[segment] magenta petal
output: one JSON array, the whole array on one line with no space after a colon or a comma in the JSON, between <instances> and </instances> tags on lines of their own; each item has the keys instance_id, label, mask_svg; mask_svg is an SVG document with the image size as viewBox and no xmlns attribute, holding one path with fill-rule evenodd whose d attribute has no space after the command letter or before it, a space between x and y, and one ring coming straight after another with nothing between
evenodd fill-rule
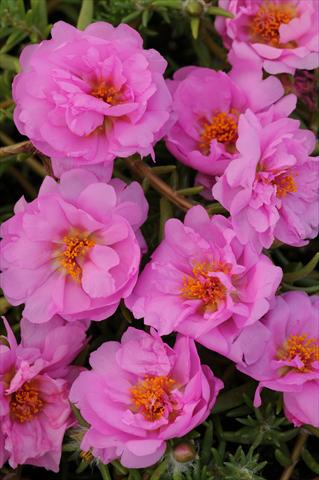
<instances>
[{"instance_id":1,"label":"magenta petal","mask_svg":"<svg viewBox=\"0 0 319 480\"><path fill-rule=\"evenodd\" d=\"M120 260L119 256L114 249L103 245L95 245L90 253L90 259L94 262L96 266L103 265L103 269L108 270L115 266L119 264Z\"/></svg>"},{"instance_id":2,"label":"magenta petal","mask_svg":"<svg viewBox=\"0 0 319 480\"><path fill-rule=\"evenodd\" d=\"M68 276L65 284L64 297L63 310L59 312L61 314L62 312L68 315L78 312L82 312L82 318L87 318L85 313L87 309L91 306L91 302L89 297L82 288L81 284L69 277Z\"/></svg>"},{"instance_id":3,"label":"magenta petal","mask_svg":"<svg viewBox=\"0 0 319 480\"><path fill-rule=\"evenodd\" d=\"M83 208L83 210L87 211L95 218L100 221L105 221L109 214L109 210L113 208L116 204L116 196L113 188L109 185L101 183L93 183L84 189L78 198L78 202L79 206Z\"/></svg>"},{"instance_id":4,"label":"magenta petal","mask_svg":"<svg viewBox=\"0 0 319 480\"><path fill-rule=\"evenodd\" d=\"M122 454L121 461L122 465L128 468L144 468L155 464L162 456L166 450L166 446L165 442L161 442L161 446L156 449L153 453L142 455L137 455L132 453L130 449L126 448ZM153 440L149 443L153 444ZM148 443L149 441L145 442Z\"/></svg>"},{"instance_id":5,"label":"magenta petal","mask_svg":"<svg viewBox=\"0 0 319 480\"><path fill-rule=\"evenodd\" d=\"M95 263L87 261L82 269L82 285L85 292L93 298L102 297L108 296L113 294L115 290L115 285L113 277L107 272L107 270L96 265Z\"/></svg>"}]
</instances>

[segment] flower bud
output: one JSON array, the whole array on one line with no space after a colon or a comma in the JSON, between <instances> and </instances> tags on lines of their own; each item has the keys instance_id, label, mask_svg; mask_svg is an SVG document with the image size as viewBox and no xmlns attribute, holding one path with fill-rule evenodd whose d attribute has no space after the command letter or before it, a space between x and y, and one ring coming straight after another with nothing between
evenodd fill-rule
<instances>
[{"instance_id":1,"label":"flower bud","mask_svg":"<svg viewBox=\"0 0 319 480\"><path fill-rule=\"evenodd\" d=\"M185 441L176 445L173 450L173 456L176 461L180 463L186 463L191 461L195 459L196 457L196 451L193 444L187 441Z\"/></svg>"},{"instance_id":2,"label":"flower bud","mask_svg":"<svg viewBox=\"0 0 319 480\"><path fill-rule=\"evenodd\" d=\"M185 10L189 15L194 16L201 16L204 10L202 2L199 0L190 0L186 1L184 6Z\"/></svg>"}]
</instances>

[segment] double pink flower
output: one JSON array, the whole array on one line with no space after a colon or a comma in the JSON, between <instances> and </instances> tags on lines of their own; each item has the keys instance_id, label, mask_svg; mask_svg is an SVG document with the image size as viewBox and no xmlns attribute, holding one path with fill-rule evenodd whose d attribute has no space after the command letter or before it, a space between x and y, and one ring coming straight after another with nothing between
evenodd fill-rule
<instances>
[{"instance_id":1,"label":"double pink flower","mask_svg":"<svg viewBox=\"0 0 319 480\"><path fill-rule=\"evenodd\" d=\"M70 363L84 346L86 342L85 329L81 324L68 324L59 317L53 317L48 329L48 325L35 326L23 318L21 325L21 333L22 341L18 345L8 323L4 320L7 332L7 337L0 337L0 468L7 460L12 468L25 464L30 464L58 472L64 434L67 428L74 422L68 398L69 388L79 371L79 367L70 367Z\"/></svg>"},{"instance_id":2,"label":"double pink flower","mask_svg":"<svg viewBox=\"0 0 319 480\"><path fill-rule=\"evenodd\" d=\"M231 213L232 223L241 243L253 242L256 248L269 247L276 238L289 245L300 246L304 245L318 234L319 216L318 204L319 200L318 184L319 178L319 168L318 157L310 157L315 145L315 136L311 131L299 128L299 121L288 118L276 118L276 114L272 110L261 120L249 110L239 120L239 138L236 144L237 155L219 178L213 188L213 196Z\"/></svg>"},{"instance_id":3,"label":"double pink flower","mask_svg":"<svg viewBox=\"0 0 319 480\"><path fill-rule=\"evenodd\" d=\"M38 197L28 205L23 198L15 206L15 215L1 226L2 243L1 248L1 286L12 306L25 303L24 316L31 321L37 323L48 322L53 315L58 314L69 320L102 320L114 313L121 299L127 297L131 292L137 280L142 248L146 247L139 228L146 218L148 206L140 185L134 182L127 186L121 181L116 179L107 184L98 180L94 174L85 170L75 169L62 175L60 183L56 183L51 177L46 177L40 189Z\"/></svg>"},{"instance_id":4,"label":"double pink flower","mask_svg":"<svg viewBox=\"0 0 319 480\"><path fill-rule=\"evenodd\" d=\"M219 215L210 218L203 207L197 206L189 210L184 219L184 223L176 219L170 219L165 226L165 238L154 252L151 259L140 276L132 295L126 299L126 304L132 311L136 318L144 318L146 324L156 328L161 336L175 331L187 335L213 350L230 357L231 344L245 326L253 324L267 312L282 278L282 269L274 266L267 256L255 251L252 243L244 246L240 243L229 219Z\"/></svg>"},{"instance_id":5,"label":"double pink flower","mask_svg":"<svg viewBox=\"0 0 319 480\"><path fill-rule=\"evenodd\" d=\"M284 99L284 90L280 80L274 77L263 78L261 62L256 54L247 47L239 51L235 50L231 52L229 59L233 66L232 70L228 74L208 68L196 67L185 67L178 70L174 75L174 79L167 82L173 97L172 125L166 136L166 145L173 155L180 161L196 170L201 174L212 176L222 174L229 163L237 154L236 143L240 135L238 124L240 117L250 108L258 118L262 118L266 111L272 106L277 118L291 112L295 105L295 96L291 95Z\"/></svg>"},{"instance_id":6,"label":"double pink flower","mask_svg":"<svg viewBox=\"0 0 319 480\"><path fill-rule=\"evenodd\" d=\"M254 378L260 382L255 398L255 406L261 405L260 390L265 387L283 393L285 413L289 420L297 426L307 423L319 428L319 334L318 323L319 297L315 295L310 297L303 292L289 292L277 298L268 314L259 322L253 326L246 329L237 340L236 345L237 353L241 351L241 359L238 365L239 370Z\"/></svg>"},{"instance_id":7,"label":"double pink flower","mask_svg":"<svg viewBox=\"0 0 319 480\"><path fill-rule=\"evenodd\" d=\"M215 24L217 30L221 35L227 48L242 50L247 46L261 58L264 69L270 74L287 73L294 73L296 69L304 69L313 70L319 66L319 46L318 35L319 13L319 5L318 0L219 0L219 6L226 9L232 13L234 17L226 19L218 15Z\"/></svg>"},{"instance_id":8,"label":"double pink flower","mask_svg":"<svg viewBox=\"0 0 319 480\"><path fill-rule=\"evenodd\" d=\"M70 398L80 410L83 417L90 425L82 441L81 448L86 451L92 449L94 455L104 463L108 463L115 459L119 458L124 466L131 468L141 468L154 465L165 453L167 440L184 436L207 418L223 385L206 365L202 366L193 340L179 335L173 349L165 344L155 332L150 334L130 327L122 337L121 342L106 342L95 352L91 353L90 362L92 370L81 373L72 386Z\"/></svg>"},{"instance_id":9,"label":"double pink flower","mask_svg":"<svg viewBox=\"0 0 319 480\"><path fill-rule=\"evenodd\" d=\"M135 153L145 156L153 153L153 146L165 132L164 128L169 118L171 98L162 76L167 63L158 52L152 49L144 51L142 38L137 31L124 24L115 27L105 22L94 23L81 31L63 22L57 22L52 29L52 39L25 48L20 58L22 72L15 78L13 86L13 97L16 104L14 115L15 124L21 133L28 136L36 148L51 157L55 175L59 176L67 169L84 166L105 179L111 178L112 165L115 157L126 157Z\"/></svg>"}]
</instances>

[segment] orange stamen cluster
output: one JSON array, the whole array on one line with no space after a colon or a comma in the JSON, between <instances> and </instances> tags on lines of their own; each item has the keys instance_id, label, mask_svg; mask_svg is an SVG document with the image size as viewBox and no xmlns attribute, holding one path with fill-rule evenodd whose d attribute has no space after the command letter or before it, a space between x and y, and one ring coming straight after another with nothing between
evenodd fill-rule
<instances>
[{"instance_id":1,"label":"orange stamen cluster","mask_svg":"<svg viewBox=\"0 0 319 480\"><path fill-rule=\"evenodd\" d=\"M318 340L312 338L308 338L308 335L302 334L304 335L291 335L284 346L282 351L279 355L279 359L284 360L290 361L297 357L303 362L303 367L296 369L300 372L305 373L310 371L314 362L317 361L319 362L319 344Z\"/></svg>"},{"instance_id":2,"label":"orange stamen cluster","mask_svg":"<svg viewBox=\"0 0 319 480\"><path fill-rule=\"evenodd\" d=\"M89 248L91 248L95 245L94 241L88 238L81 238L78 236L66 236L63 240L66 246L65 250L63 252L60 261L61 265L66 271L74 280L79 281L82 274L82 270L81 266L77 263L77 259L83 257Z\"/></svg>"},{"instance_id":3,"label":"orange stamen cluster","mask_svg":"<svg viewBox=\"0 0 319 480\"><path fill-rule=\"evenodd\" d=\"M107 103L111 105L115 105L119 103L120 103L121 98L121 94L119 90L118 90L114 87L105 83L106 82L102 82L97 85L91 90L91 95L102 100Z\"/></svg>"},{"instance_id":4,"label":"orange stamen cluster","mask_svg":"<svg viewBox=\"0 0 319 480\"><path fill-rule=\"evenodd\" d=\"M212 275L212 272L222 271L225 273L229 273L229 267L219 263L199 262L194 265L192 272L194 276L187 276L183 278L183 284L181 292L183 298L188 299L201 300L206 308L212 311L217 310L219 303L226 298L227 290L218 277Z\"/></svg>"},{"instance_id":5,"label":"orange stamen cluster","mask_svg":"<svg viewBox=\"0 0 319 480\"><path fill-rule=\"evenodd\" d=\"M87 463L91 463L94 459L94 457L91 451L85 451L81 450L79 455L81 459L85 461Z\"/></svg>"},{"instance_id":6,"label":"orange stamen cluster","mask_svg":"<svg viewBox=\"0 0 319 480\"><path fill-rule=\"evenodd\" d=\"M166 405L169 404L173 405L174 401L171 397L171 391L175 385L175 381L171 378L167 376L156 376L146 375L144 381L137 384L131 391L134 406L139 410L148 421L155 421L160 419L164 414Z\"/></svg>"},{"instance_id":7,"label":"orange stamen cluster","mask_svg":"<svg viewBox=\"0 0 319 480\"><path fill-rule=\"evenodd\" d=\"M231 115L224 112L220 112L213 116L210 122L205 121L203 124L203 128L202 132L200 136L199 148L203 154L208 155L210 151L210 142L214 139L221 143L234 143L237 138L237 122L235 118Z\"/></svg>"},{"instance_id":8,"label":"orange stamen cluster","mask_svg":"<svg viewBox=\"0 0 319 480\"><path fill-rule=\"evenodd\" d=\"M279 29L282 24L287 24L296 16L296 12L292 6L285 4L276 4L266 1L260 7L255 16L254 16L250 25L251 34L254 40L274 47L278 47L280 43L280 36Z\"/></svg>"},{"instance_id":9,"label":"orange stamen cluster","mask_svg":"<svg viewBox=\"0 0 319 480\"><path fill-rule=\"evenodd\" d=\"M295 193L297 190L297 186L294 178L292 174L283 174L276 177L273 183L277 186L277 191L276 193L277 197L281 198L285 198L287 193Z\"/></svg>"},{"instance_id":10,"label":"orange stamen cluster","mask_svg":"<svg viewBox=\"0 0 319 480\"><path fill-rule=\"evenodd\" d=\"M44 403L40 397L39 393L35 387L34 383L30 382L25 382L22 387L11 395L10 404L10 409L11 417L16 421L23 423L30 421L43 409Z\"/></svg>"}]
</instances>

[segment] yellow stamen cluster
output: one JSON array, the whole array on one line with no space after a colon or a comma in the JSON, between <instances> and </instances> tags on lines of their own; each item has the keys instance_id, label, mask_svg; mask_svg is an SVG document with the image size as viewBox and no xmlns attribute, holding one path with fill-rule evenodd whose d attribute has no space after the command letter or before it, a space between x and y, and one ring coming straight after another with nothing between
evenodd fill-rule
<instances>
[{"instance_id":1,"label":"yellow stamen cluster","mask_svg":"<svg viewBox=\"0 0 319 480\"><path fill-rule=\"evenodd\" d=\"M11 395L10 404L10 409L11 417L16 421L23 423L30 421L43 409L44 403L40 397L38 390L33 382L25 382L22 387Z\"/></svg>"},{"instance_id":2,"label":"yellow stamen cluster","mask_svg":"<svg viewBox=\"0 0 319 480\"><path fill-rule=\"evenodd\" d=\"M288 339L278 356L280 360L285 360L290 361L297 357L303 362L303 366L297 369L300 372L305 373L310 371L314 362L317 361L319 362L319 344L318 340L312 338L308 338L308 335L302 334L304 335L291 335Z\"/></svg>"},{"instance_id":3,"label":"yellow stamen cluster","mask_svg":"<svg viewBox=\"0 0 319 480\"><path fill-rule=\"evenodd\" d=\"M175 381L171 378L167 376L156 376L146 375L144 381L137 384L131 390L133 405L139 409L147 421L155 421L160 419L163 415L165 411L165 405L168 403L174 403L170 397L171 395L171 391L175 385Z\"/></svg>"},{"instance_id":4,"label":"yellow stamen cluster","mask_svg":"<svg viewBox=\"0 0 319 480\"><path fill-rule=\"evenodd\" d=\"M280 47L280 36L279 29L281 25L289 23L296 15L295 9L290 5L273 3L266 1L260 6L258 11L251 21L250 28L252 38L256 41L262 43L275 47Z\"/></svg>"},{"instance_id":5,"label":"yellow stamen cluster","mask_svg":"<svg viewBox=\"0 0 319 480\"><path fill-rule=\"evenodd\" d=\"M276 177L273 182L277 187L276 195L280 198L285 198L287 193L295 193L297 190L297 186L294 178L292 174L283 174Z\"/></svg>"},{"instance_id":6,"label":"yellow stamen cluster","mask_svg":"<svg viewBox=\"0 0 319 480\"><path fill-rule=\"evenodd\" d=\"M82 273L82 269L77 260L85 255L88 249L93 247L95 244L94 240L87 238L81 238L78 236L65 236L63 240L65 244L66 248L62 253L60 260L61 265L65 270L74 280L79 281L81 278Z\"/></svg>"},{"instance_id":7,"label":"yellow stamen cluster","mask_svg":"<svg viewBox=\"0 0 319 480\"><path fill-rule=\"evenodd\" d=\"M205 121L203 125L203 129L201 135L200 134L199 148L202 153L206 155L210 154L210 142L214 139L221 143L234 143L237 138L237 121L233 115L228 114L224 112L220 112L213 116L210 122Z\"/></svg>"},{"instance_id":8,"label":"yellow stamen cluster","mask_svg":"<svg viewBox=\"0 0 319 480\"><path fill-rule=\"evenodd\" d=\"M110 85L108 85L104 82L102 82L98 84L91 90L91 95L102 100L107 103L111 105L115 105L119 103L120 103L121 98L121 94L119 90L118 90L114 87Z\"/></svg>"},{"instance_id":9,"label":"yellow stamen cluster","mask_svg":"<svg viewBox=\"0 0 319 480\"><path fill-rule=\"evenodd\" d=\"M212 311L217 310L219 303L225 299L227 294L227 290L218 277L212 275L213 272L221 271L225 273L229 273L229 266L219 263L199 262L194 265L192 272L193 276L185 276L183 279L183 284L181 294L183 298L187 299L202 300L204 307Z\"/></svg>"}]
</instances>

